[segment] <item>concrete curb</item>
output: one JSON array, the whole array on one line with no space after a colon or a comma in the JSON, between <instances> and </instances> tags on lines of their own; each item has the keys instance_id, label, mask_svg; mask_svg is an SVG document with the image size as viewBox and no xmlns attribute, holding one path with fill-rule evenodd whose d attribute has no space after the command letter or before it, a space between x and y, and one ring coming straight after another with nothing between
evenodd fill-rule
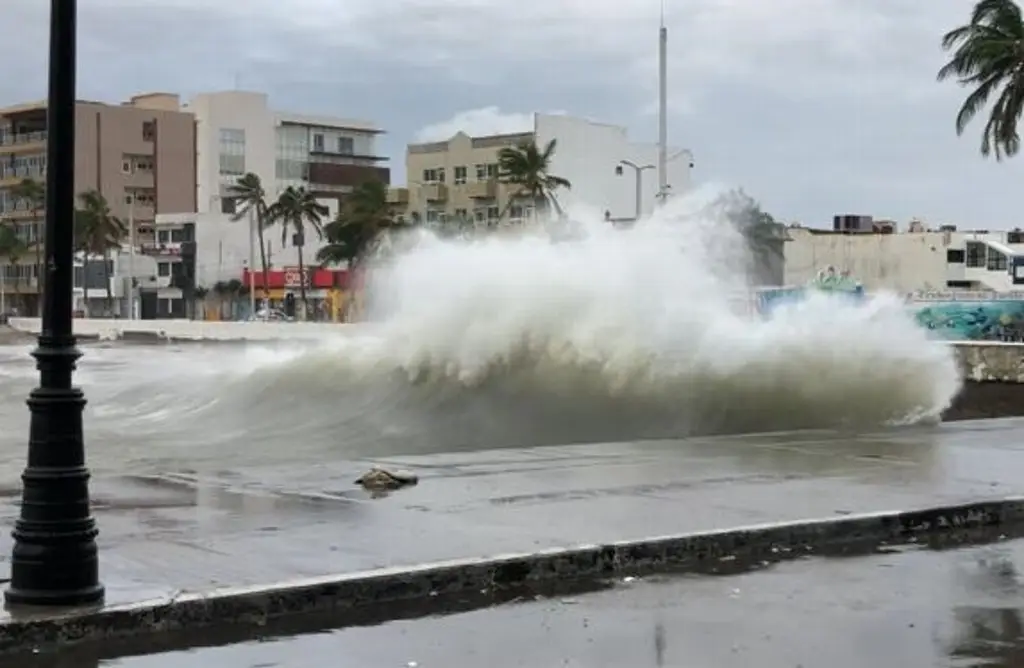
<instances>
[{"instance_id":1,"label":"concrete curb","mask_svg":"<svg viewBox=\"0 0 1024 668\"><path fill-rule=\"evenodd\" d=\"M905 544L945 533L1020 523L1024 518L1024 496L898 512L888 512L756 526L486 558L456 560L418 566L389 568L254 587L217 590L200 594L187 594L170 599L97 609L77 609L55 614L51 611L12 611L11 618L0 625L0 654L87 642L137 638L141 636L232 625L263 626L271 620L312 613L350 613L362 608L398 607L411 601L437 600L439 613L446 597L540 585L546 582L594 579L671 570L675 572L699 571L726 557L777 561L814 552L856 545Z\"/></svg>"}]
</instances>

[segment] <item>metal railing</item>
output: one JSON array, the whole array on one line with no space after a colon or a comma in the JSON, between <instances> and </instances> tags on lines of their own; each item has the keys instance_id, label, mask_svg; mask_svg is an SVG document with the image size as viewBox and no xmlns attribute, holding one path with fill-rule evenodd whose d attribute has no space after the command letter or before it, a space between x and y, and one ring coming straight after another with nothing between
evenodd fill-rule
<instances>
[{"instance_id":1,"label":"metal railing","mask_svg":"<svg viewBox=\"0 0 1024 668\"><path fill-rule=\"evenodd\" d=\"M38 131L36 132L22 133L0 132L0 146L10 146L43 142L47 139L47 131Z\"/></svg>"},{"instance_id":2,"label":"metal railing","mask_svg":"<svg viewBox=\"0 0 1024 668\"><path fill-rule=\"evenodd\" d=\"M45 178L46 168L18 167L0 167L0 180L5 180L13 178L29 178L36 179L41 181Z\"/></svg>"}]
</instances>

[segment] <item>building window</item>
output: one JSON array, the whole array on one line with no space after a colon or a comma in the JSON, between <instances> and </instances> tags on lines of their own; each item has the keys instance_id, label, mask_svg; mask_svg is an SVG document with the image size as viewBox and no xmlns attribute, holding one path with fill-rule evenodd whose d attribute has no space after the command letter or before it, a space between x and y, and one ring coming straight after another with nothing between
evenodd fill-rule
<instances>
[{"instance_id":1,"label":"building window","mask_svg":"<svg viewBox=\"0 0 1024 668\"><path fill-rule=\"evenodd\" d=\"M337 137L337 153L344 155L354 155L354 139L350 137Z\"/></svg>"},{"instance_id":2,"label":"building window","mask_svg":"<svg viewBox=\"0 0 1024 668\"><path fill-rule=\"evenodd\" d=\"M225 176L239 176L244 175L245 171L246 138L244 129L220 128L219 133L219 174Z\"/></svg>"},{"instance_id":3,"label":"building window","mask_svg":"<svg viewBox=\"0 0 1024 668\"><path fill-rule=\"evenodd\" d=\"M156 134L156 121L145 121L142 125L142 135L143 141L151 142L155 140Z\"/></svg>"},{"instance_id":4,"label":"building window","mask_svg":"<svg viewBox=\"0 0 1024 668\"><path fill-rule=\"evenodd\" d=\"M952 264L963 264L965 261L965 251L961 249L948 249L946 254L947 258L947 263Z\"/></svg>"},{"instance_id":5,"label":"building window","mask_svg":"<svg viewBox=\"0 0 1024 668\"><path fill-rule=\"evenodd\" d=\"M454 169L454 184L459 185L467 183L467 166L456 166Z\"/></svg>"},{"instance_id":6,"label":"building window","mask_svg":"<svg viewBox=\"0 0 1024 668\"><path fill-rule=\"evenodd\" d=\"M456 208L454 212L454 219L459 220L468 220L468 213L467 209L461 208Z\"/></svg>"},{"instance_id":7,"label":"building window","mask_svg":"<svg viewBox=\"0 0 1024 668\"><path fill-rule=\"evenodd\" d=\"M232 197L220 197L221 213L233 215L237 213L237 200Z\"/></svg>"},{"instance_id":8,"label":"building window","mask_svg":"<svg viewBox=\"0 0 1024 668\"><path fill-rule=\"evenodd\" d=\"M161 230L157 232L157 239L158 243L168 243L170 240L170 234L168 230Z\"/></svg>"},{"instance_id":9,"label":"building window","mask_svg":"<svg viewBox=\"0 0 1024 668\"><path fill-rule=\"evenodd\" d=\"M1006 255L997 251L989 250L987 258L987 269L990 271L1007 271L1008 265Z\"/></svg>"},{"instance_id":10,"label":"building window","mask_svg":"<svg viewBox=\"0 0 1024 668\"><path fill-rule=\"evenodd\" d=\"M966 266L972 268L981 268L986 266L986 247L983 243L975 241L966 241Z\"/></svg>"},{"instance_id":11,"label":"building window","mask_svg":"<svg viewBox=\"0 0 1024 668\"><path fill-rule=\"evenodd\" d=\"M424 169L422 175L422 182L425 184L430 184L438 182L438 169Z\"/></svg>"},{"instance_id":12,"label":"building window","mask_svg":"<svg viewBox=\"0 0 1024 668\"><path fill-rule=\"evenodd\" d=\"M425 217L425 221L428 223L437 223L439 219L439 213L437 210L427 209Z\"/></svg>"},{"instance_id":13,"label":"building window","mask_svg":"<svg viewBox=\"0 0 1024 668\"><path fill-rule=\"evenodd\" d=\"M313 135L313 151L318 152L324 152L324 135L321 133L317 133Z\"/></svg>"},{"instance_id":14,"label":"building window","mask_svg":"<svg viewBox=\"0 0 1024 668\"><path fill-rule=\"evenodd\" d=\"M160 262L157 267L158 269L158 276L163 277L169 277L171 274L171 264L168 262Z\"/></svg>"},{"instance_id":15,"label":"building window","mask_svg":"<svg viewBox=\"0 0 1024 668\"><path fill-rule=\"evenodd\" d=\"M487 216L488 220L495 221L499 219L500 215L500 210L498 206L491 206L487 208Z\"/></svg>"},{"instance_id":16,"label":"building window","mask_svg":"<svg viewBox=\"0 0 1024 668\"><path fill-rule=\"evenodd\" d=\"M133 170L132 167L132 162L128 159L124 159L122 163L121 169L123 174L131 174Z\"/></svg>"}]
</instances>

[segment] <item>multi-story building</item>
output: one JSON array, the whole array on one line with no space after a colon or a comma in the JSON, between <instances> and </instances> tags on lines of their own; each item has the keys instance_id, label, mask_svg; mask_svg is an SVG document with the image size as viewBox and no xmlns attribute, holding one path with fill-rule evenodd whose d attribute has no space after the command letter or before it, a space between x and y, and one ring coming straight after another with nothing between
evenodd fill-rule
<instances>
[{"instance_id":1,"label":"multi-story building","mask_svg":"<svg viewBox=\"0 0 1024 668\"><path fill-rule=\"evenodd\" d=\"M657 163L658 147L654 144L630 142L625 128L563 115L535 114L533 132L475 137L460 132L445 141L408 145L406 159L408 187L390 189L389 200L397 209L409 215L416 214L429 223L451 218L471 220L478 224L495 224L507 206L506 220L514 223L531 217L534 203L526 199L511 202L517 189L498 181L498 156L502 148L534 142L542 149L552 140L558 140L549 172L570 181L572 187L555 194L562 209L584 206L611 220L634 220L637 210L648 216L656 205L658 178L654 167ZM669 149L668 171L669 192L684 192L689 188L693 157L688 150ZM628 163L643 168L639 190L635 176Z\"/></svg>"},{"instance_id":2,"label":"multi-story building","mask_svg":"<svg viewBox=\"0 0 1024 668\"><path fill-rule=\"evenodd\" d=\"M113 214L134 225L137 240L151 241L156 213L195 211L195 124L191 113L182 112L176 95L156 94L136 96L120 106L80 100L76 108L75 191L98 190L106 199ZM33 245L41 239L43 211L18 198L14 187L25 179L45 180L47 127L45 101L0 109L0 223L14 225L24 241ZM38 303L38 279L33 249L16 263L0 258L3 285L10 305L14 286L20 294L12 299L28 312L34 312ZM111 263L88 262L88 270L77 271L79 298L88 298L90 303L107 298L107 277L112 271Z\"/></svg>"},{"instance_id":3,"label":"multi-story building","mask_svg":"<svg viewBox=\"0 0 1024 668\"><path fill-rule=\"evenodd\" d=\"M789 285L805 284L819 274L830 270L847 274L859 281L869 290L891 290L903 293L939 293L970 291L1006 293L1024 290L1024 231L958 231L955 226L943 226L935 230L928 230L916 220L906 232L895 232L889 223L877 225L873 232L856 231L851 233L795 227L787 228L788 239L785 245L785 282Z\"/></svg>"},{"instance_id":4,"label":"multi-story building","mask_svg":"<svg viewBox=\"0 0 1024 668\"><path fill-rule=\"evenodd\" d=\"M186 108L195 115L197 125L196 144L197 155L196 184L198 212L234 212L229 188L243 175L250 172L259 175L269 198L275 197L288 186L301 186L311 191L335 209L338 199L352 188L372 180L389 183L391 171L382 164L388 159L377 154L377 138L383 131L370 122L321 116L311 116L271 109L266 94L240 91L230 91L196 95Z\"/></svg>"}]
</instances>

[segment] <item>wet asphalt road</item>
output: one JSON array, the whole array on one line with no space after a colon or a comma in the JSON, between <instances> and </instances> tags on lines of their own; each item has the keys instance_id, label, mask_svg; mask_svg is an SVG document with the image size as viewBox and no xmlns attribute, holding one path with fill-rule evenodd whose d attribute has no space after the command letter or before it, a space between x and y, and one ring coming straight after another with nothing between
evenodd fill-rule
<instances>
[{"instance_id":1,"label":"wet asphalt road","mask_svg":"<svg viewBox=\"0 0 1024 668\"><path fill-rule=\"evenodd\" d=\"M920 668L980 666L1008 668L1024 665L1024 541L1006 541L984 546L943 551L907 550L854 558L810 558L733 576L668 576L618 583L609 590L577 596L527 601L467 613L249 642L229 646L108 660L67 656L57 662L12 663L9 668L208 668L318 668L329 665L365 668L593 667L764 668L852 668L886 666Z\"/></svg>"}]
</instances>

